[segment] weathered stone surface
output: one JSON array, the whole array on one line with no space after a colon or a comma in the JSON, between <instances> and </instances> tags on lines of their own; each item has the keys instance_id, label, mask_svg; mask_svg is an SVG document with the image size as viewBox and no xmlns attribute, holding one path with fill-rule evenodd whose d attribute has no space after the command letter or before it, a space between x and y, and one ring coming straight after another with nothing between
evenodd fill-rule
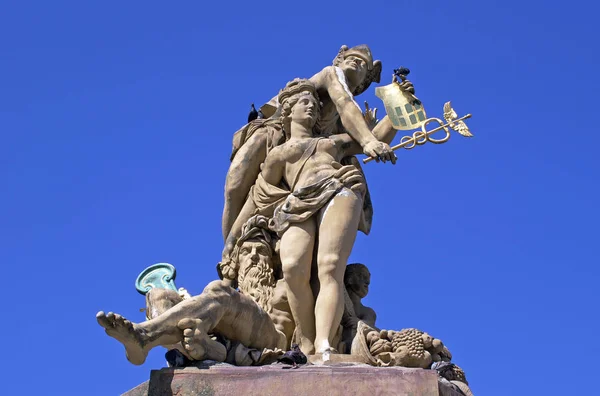
<instances>
[{"instance_id":1,"label":"weathered stone surface","mask_svg":"<svg viewBox=\"0 0 600 396\"><path fill-rule=\"evenodd\" d=\"M330 354L328 360L323 361L323 354L319 353L312 355L307 355L308 361L315 365L335 365L342 364L357 365L368 364L369 362L364 359L360 356L353 355L347 354Z\"/></svg>"},{"instance_id":2,"label":"weathered stone surface","mask_svg":"<svg viewBox=\"0 0 600 396\"><path fill-rule=\"evenodd\" d=\"M380 395L413 396L459 396L459 393L438 384L438 377L436 371L401 367L375 368L364 365L356 366L304 366L297 369L284 369L279 365L257 367L213 366L207 369L200 369L193 367L181 369L166 368L159 370L153 370L149 381L125 393L124 396L164 396L175 395L179 396L230 395L259 396L328 395Z\"/></svg>"},{"instance_id":3,"label":"weathered stone surface","mask_svg":"<svg viewBox=\"0 0 600 396\"><path fill-rule=\"evenodd\" d=\"M148 395L149 385L149 381L147 381L126 392L121 396L144 396Z\"/></svg>"}]
</instances>

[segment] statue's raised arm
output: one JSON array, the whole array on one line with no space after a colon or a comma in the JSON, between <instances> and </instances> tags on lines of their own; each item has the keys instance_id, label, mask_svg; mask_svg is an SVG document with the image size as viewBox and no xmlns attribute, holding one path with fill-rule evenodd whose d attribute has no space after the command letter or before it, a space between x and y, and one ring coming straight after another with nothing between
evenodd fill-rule
<instances>
[{"instance_id":1,"label":"statue's raised arm","mask_svg":"<svg viewBox=\"0 0 600 396\"><path fill-rule=\"evenodd\" d=\"M386 115L372 131L354 98L367 90L372 83L380 81L381 61L374 61L369 46L361 45L351 48L344 45L340 49L331 66L327 66L309 79L316 89L321 101L320 114L315 127L319 134L324 135L347 133L359 144L364 153L379 160L395 162L395 157L388 144L394 136L394 131ZM256 120L243 127L234 135L234 149L225 185L225 200L222 221L222 232L225 242L233 231L233 236L240 231L232 228L244 205L251 188L256 182L262 164L270 150L285 141L285 136L278 111L279 103L276 97L260 108L266 119ZM403 84L403 88L412 89L412 85L407 81Z\"/></svg>"}]
</instances>

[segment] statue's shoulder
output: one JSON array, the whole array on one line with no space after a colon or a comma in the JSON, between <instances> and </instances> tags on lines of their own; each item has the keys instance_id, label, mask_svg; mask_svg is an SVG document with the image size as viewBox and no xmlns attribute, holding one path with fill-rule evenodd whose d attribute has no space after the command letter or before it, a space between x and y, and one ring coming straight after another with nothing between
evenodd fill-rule
<instances>
[{"instance_id":1,"label":"statue's shoulder","mask_svg":"<svg viewBox=\"0 0 600 396\"><path fill-rule=\"evenodd\" d=\"M337 70L336 72L337 67L331 65L325 67L308 80L312 81L311 82L317 86L317 90L322 81L334 78L336 78L336 76Z\"/></svg>"},{"instance_id":2,"label":"statue's shoulder","mask_svg":"<svg viewBox=\"0 0 600 396\"><path fill-rule=\"evenodd\" d=\"M363 305L361 309L361 319L373 326L374 326L376 321L377 315L374 309L371 308Z\"/></svg>"},{"instance_id":3,"label":"statue's shoulder","mask_svg":"<svg viewBox=\"0 0 600 396\"><path fill-rule=\"evenodd\" d=\"M248 142L251 138L258 139L267 139L271 142L270 147L279 144L282 139L282 129L283 129L281 121L279 118L271 118L267 119L260 119L254 120L244 126L235 133L232 140L232 153L229 160L232 160L241 147ZM263 144L264 140L261 140L260 144Z\"/></svg>"},{"instance_id":4,"label":"statue's shoulder","mask_svg":"<svg viewBox=\"0 0 600 396\"><path fill-rule=\"evenodd\" d=\"M293 150L293 147L289 146L289 142L284 142L279 145L275 146L268 152L267 156L270 160L271 163L276 162L285 161L286 157L290 154L290 150Z\"/></svg>"}]
</instances>

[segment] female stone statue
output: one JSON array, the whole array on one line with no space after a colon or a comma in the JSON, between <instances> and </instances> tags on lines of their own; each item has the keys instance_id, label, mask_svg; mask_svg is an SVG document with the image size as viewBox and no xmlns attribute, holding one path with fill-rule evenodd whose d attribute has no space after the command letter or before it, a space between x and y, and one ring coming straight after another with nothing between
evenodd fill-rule
<instances>
[{"instance_id":1,"label":"female stone statue","mask_svg":"<svg viewBox=\"0 0 600 396\"><path fill-rule=\"evenodd\" d=\"M280 236L280 258L287 287L289 304L296 323L296 336L304 353L325 352L332 350L330 343L338 330L344 307L343 288L344 271L356 236L362 211L365 188L362 173L352 165L341 166L340 162L343 158L360 153L363 148L348 134L333 135L326 137L316 135L313 128L319 115L319 98L315 86L308 80L297 79L287 84L280 94L278 99L282 108L283 128L289 135L286 142L272 149L267 156L253 190L252 200L260 214L273 217L273 228ZM316 265L319 288L315 298L310 284L313 256ZM393 138L395 131L391 128L381 137L383 141Z\"/></svg>"}]
</instances>

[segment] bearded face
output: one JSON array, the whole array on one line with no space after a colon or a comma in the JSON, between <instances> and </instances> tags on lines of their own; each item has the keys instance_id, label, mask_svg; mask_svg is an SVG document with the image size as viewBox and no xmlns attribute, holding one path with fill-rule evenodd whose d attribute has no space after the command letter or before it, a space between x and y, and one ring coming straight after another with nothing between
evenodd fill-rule
<instances>
[{"instance_id":1,"label":"bearded face","mask_svg":"<svg viewBox=\"0 0 600 396\"><path fill-rule=\"evenodd\" d=\"M272 308L271 303L275 282L272 265L272 251L270 247L262 241L254 240L247 240L240 246L238 256L239 269L238 276L238 287L242 293L254 299L260 307L267 312L270 312Z\"/></svg>"}]
</instances>

